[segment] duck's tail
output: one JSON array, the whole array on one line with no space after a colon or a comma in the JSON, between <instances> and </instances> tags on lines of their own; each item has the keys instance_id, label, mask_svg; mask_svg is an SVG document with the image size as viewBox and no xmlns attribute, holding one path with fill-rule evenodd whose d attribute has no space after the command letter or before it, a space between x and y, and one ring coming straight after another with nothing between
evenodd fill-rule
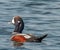
<instances>
[{"instance_id":1,"label":"duck's tail","mask_svg":"<svg viewBox=\"0 0 60 50\"><path fill-rule=\"evenodd\" d=\"M48 34L46 34L36 39L36 42L42 42L42 40L46 37L47 37Z\"/></svg>"}]
</instances>

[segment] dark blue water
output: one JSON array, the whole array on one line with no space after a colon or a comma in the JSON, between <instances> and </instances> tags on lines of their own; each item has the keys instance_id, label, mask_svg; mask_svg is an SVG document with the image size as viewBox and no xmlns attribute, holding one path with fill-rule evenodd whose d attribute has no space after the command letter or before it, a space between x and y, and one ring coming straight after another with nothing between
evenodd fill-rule
<instances>
[{"instance_id":1,"label":"dark blue water","mask_svg":"<svg viewBox=\"0 0 60 50\"><path fill-rule=\"evenodd\" d=\"M0 0L0 50L60 50L60 0ZM18 15L22 17L24 21L25 25L25 27L23 33L29 33L33 34L38 35L48 34L48 36L44 39L42 43L25 43L25 45L21 46L23 47L15 48L13 47L10 40L11 33L13 32L14 28L15 27L11 24L8 24L9 20L10 22L13 17L14 16L15 16Z\"/></svg>"}]
</instances>

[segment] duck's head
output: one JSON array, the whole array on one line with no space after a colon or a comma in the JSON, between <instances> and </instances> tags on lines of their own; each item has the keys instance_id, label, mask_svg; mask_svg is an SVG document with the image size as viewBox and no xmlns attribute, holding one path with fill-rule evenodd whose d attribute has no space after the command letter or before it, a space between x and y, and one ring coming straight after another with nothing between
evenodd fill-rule
<instances>
[{"instance_id":1,"label":"duck's head","mask_svg":"<svg viewBox=\"0 0 60 50\"><path fill-rule=\"evenodd\" d=\"M19 16L14 16L12 20L12 24L16 25L15 26L15 28L14 32L17 32L22 33L22 31L24 28L24 23L21 17Z\"/></svg>"},{"instance_id":2,"label":"duck's head","mask_svg":"<svg viewBox=\"0 0 60 50\"><path fill-rule=\"evenodd\" d=\"M14 16L12 20L12 24L16 25L16 23L20 23L22 20L23 19L19 16Z\"/></svg>"}]
</instances>

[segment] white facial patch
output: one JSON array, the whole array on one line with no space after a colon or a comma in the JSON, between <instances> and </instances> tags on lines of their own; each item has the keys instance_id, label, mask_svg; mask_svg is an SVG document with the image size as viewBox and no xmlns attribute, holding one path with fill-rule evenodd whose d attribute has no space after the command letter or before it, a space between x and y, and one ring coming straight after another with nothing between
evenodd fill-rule
<instances>
[{"instance_id":1,"label":"white facial patch","mask_svg":"<svg viewBox=\"0 0 60 50\"><path fill-rule=\"evenodd\" d=\"M15 24L14 19L13 17L12 22L14 24Z\"/></svg>"}]
</instances>

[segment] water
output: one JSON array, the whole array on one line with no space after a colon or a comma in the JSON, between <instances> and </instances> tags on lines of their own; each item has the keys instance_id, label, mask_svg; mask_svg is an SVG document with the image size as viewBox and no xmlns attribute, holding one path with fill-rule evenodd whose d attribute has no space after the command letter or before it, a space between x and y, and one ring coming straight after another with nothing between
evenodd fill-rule
<instances>
[{"instance_id":1,"label":"water","mask_svg":"<svg viewBox=\"0 0 60 50\"><path fill-rule=\"evenodd\" d=\"M60 50L60 38L59 40L60 36L60 0L0 0L0 50ZM14 29L14 26L12 24L8 24L9 20L10 22L13 17L14 16L18 15L22 17L24 21L25 25L25 27L23 31L23 33L31 33L37 35L42 35L47 33L48 35L43 41L42 43L24 43L26 44L21 47L17 48L13 48L12 44L11 46L10 36Z\"/></svg>"}]
</instances>

